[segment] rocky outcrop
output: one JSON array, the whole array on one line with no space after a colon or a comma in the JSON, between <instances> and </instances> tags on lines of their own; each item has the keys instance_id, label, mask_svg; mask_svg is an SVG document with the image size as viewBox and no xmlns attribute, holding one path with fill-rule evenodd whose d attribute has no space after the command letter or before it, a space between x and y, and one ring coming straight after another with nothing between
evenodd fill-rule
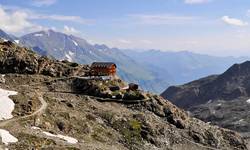
<instances>
[{"instance_id":1,"label":"rocky outcrop","mask_svg":"<svg viewBox=\"0 0 250 150\"><path fill-rule=\"evenodd\" d=\"M81 76L85 75L85 74L88 69L89 68L85 65L80 65L66 61L63 61L53 60L46 57L42 57L36 54L32 51L26 48L17 46L17 45L9 41L0 41L0 73L4 74L8 73L29 74L39 74L48 75L54 77L72 76L76 75Z\"/></svg>"}]
</instances>

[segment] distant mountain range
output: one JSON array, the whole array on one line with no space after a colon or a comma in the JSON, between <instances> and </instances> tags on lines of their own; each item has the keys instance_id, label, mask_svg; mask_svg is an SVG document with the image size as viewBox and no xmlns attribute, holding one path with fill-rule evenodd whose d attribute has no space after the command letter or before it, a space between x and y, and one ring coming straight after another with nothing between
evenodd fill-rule
<instances>
[{"instance_id":1,"label":"distant mountain range","mask_svg":"<svg viewBox=\"0 0 250 150\"><path fill-rule=\"evenodd\" d=\"M8 34L2 30L0 28L0 38L2 38L6 40L13 41L14 42L16 38L16 37L13 36Z\"/></svg>"},{"instance_id":2,"label":"distant mountain range","mask_svg":"<svg viewBox=\"0 0 250 150\"><path fill-rule=\"evenodd\" d=\"M186 83L199 78L207 76L211 74L219 74L225 71L229 67L235 63L240 63L245 61L250 58L244 57L218 57L206 55L198 54L186 51L177 52L173 52L156 50L151 50L138 52L130 50L125 51L125 55L126 54L138 62L138 63L143 64L149 70L161 78L168 78L168 83L172 85L177 85Z\"/></svg>"},{"instance_id":3,"label":"distant mountain range","mask_svg":"<svg viewBox=\"0 0 250 150\"><path fill-rule=\"evenodd\" d=\"M207 122L210 122L219 126L235 130L243 133L249 136L250 130L250 90L250 61L247 61L241 64L235 64L222 74L209 76L180 86L173 86L169 87L166 91L162 93L162 96L182 108L189 111L196 117Z\"/></svg>"},{"instance_id":4,"label":"distant mountain range","mask_svg":"<svg viewBox=\"0 0 250 150\"><path fill-rule=\"evenodd\" d=\"M63 33L53 31L52 29L47 31L42 31L29 34L23 36L19 38L19 44L30 47L40 55L48 55L60 60L65 59L69 61L84 64L89 64L95 61L110 61L115 62L118 66L118 73L120 77L124 80L128 82L134 82L140 84L141 87L146 90L155 92L159 93L162 90L169 85L163 78L159 78L156 76L142 65L138 63L123 53L120 49L114 48L110 48L105 45L99 45L97 44L93 45L89 43L85 40L81 38L71 35L67 35Z\"/></svg>"},{"instance_id":5,"label":"distant mountain range","mask_svg":"<svg viewBox=\"0 0 250 150\"><path fill-rule=\"evenodd\" d=\"M133 50L124 50L116 48L110 48L106 45L92 44L81 38L72 35L68 35L60 32L56 32L52 30L42 31L28 34L18 38L8 34L1 30L0 31L0 37L9 40L14 41L17 43L31 48L39 54L53 57L60 60L65 59L79 63L85 64L89 64L95 61L110 61L115 62L118 66L118 75L124 80L128 82L134 82L139 84L145 90L153 92L160 93L166 89L170 85L182 84L186 82L212 74L220 73L224 71L231 65L237 62L241 62L248 59L246 58L224 57L217 57L197 54L189 52L168 52L156 50L151 50L140 52Z\"/></svg>"}]
</instances>

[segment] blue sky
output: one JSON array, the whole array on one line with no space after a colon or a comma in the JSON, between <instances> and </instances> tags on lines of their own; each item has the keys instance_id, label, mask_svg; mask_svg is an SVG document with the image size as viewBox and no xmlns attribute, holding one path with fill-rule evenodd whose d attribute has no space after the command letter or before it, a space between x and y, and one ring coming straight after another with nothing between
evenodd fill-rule
<instances>
[{"instance_id":1,"label":"blue sky","mask_svg":"<svg viewBox=\"0 0 250 150\"><path fill-rule=\"evenodd\" d=\"M213 55L224 56L230 56L228 55L239 56L250 55L250 1L246 0L1 0L0 5L0 28L15 35L21 35L27 33L51 28L55 30L83 37L93 43L104 43L111 47L127 48L134 49L156 49L176 51L182 51L184 50Z\"/></svg>"}]
</instances>

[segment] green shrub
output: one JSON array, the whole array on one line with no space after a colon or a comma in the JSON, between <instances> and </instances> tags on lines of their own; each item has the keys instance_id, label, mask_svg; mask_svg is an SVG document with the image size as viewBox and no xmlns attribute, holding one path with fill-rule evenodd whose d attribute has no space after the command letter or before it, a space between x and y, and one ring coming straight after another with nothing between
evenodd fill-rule
<instances>
[{"instance_id":1,"label":"green shrub","mask_svg":"<svg viewBox=\"0 0 250 150\"><path fill-rule=\"evenodd\" d=\"M70 63L69 65L72 67L76 67L80 65L76 63Z\"/></svg>"},{"instance_id":2,"label":"green shrub","mask_svg":"<svg viewBox=\"0 0 250 150\"><path fill-rule=\"evenodd\" d=\"M146 98L139 92L141 91L129 91L125 93L123 99L126 100L142 100Z\"/></svg>"},{"instance_id":3,"label":"green shrub","mask_svg":"<svg viewBox=\"0 0 250 150\"><path fill-rule=\"evenodd\" d=\"M133 119L133 120L126 121L126 122L118 120L119 121L116 121L112 124L113 128L114 128L120 132L123 136L125 141L129 147L135 145L140 145L142 143L142 139L141 135L142 125L140 121L136 120Z\"/></svg>"},{"instance_id":4,"label":"green shrub","mask_svg":"<svg viewBox=\"0 0 250 150\"><path fill-rule=\"evenodd\" d=\"M104 112L101 114L99 115L104 119L108 121L106 122L110 123L112 120L114 116L114 113L107 111L108 112Z\"/></svg>"}]
</instances>

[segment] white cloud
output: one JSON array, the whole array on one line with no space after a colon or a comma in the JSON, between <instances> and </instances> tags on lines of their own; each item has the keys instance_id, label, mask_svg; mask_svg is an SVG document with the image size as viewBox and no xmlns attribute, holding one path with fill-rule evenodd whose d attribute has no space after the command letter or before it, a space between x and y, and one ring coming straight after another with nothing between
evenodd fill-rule
<instances>
[{"instance_id":1,"label":"white cloud","mask_svg":"<svg viewBox=\"0 0 250 150\"><path fill-rule=\"evenodd\" d=\"M131 44L132 42L128 40L124 39L119 39L118 42L124 44Z\"/></svg>"},{"instance_id":2,"label":"white cloud","mask_svg":"<svg viewBox=\"0 0 250 150\"><path fill-rule=\"evenodd\" d=\"M29 14L25 13L27 12L17 10L12 12L7 12L1 5L0 7L0 28L8 32L14 33L21 32L29 32L39 30L40 30L44 27L35 24L31 22L30 22L29 18Z\"/></svg>"},{"instance_id":3,"label":"white cloud","mask_svg":"<svg viewBox=\"0 0 250 150\"><path fill-rule=\"evenodd\" d=\"M94 22L92 21L94 20L84 19L79 16L74 16L58 15L51 15L41 14L37 14L33 13L35 14L30 14L30 18L33 19L43 19L48 20L63 21L67 21L83 24L91 24Z\"/></svg>"},{"instance_id":4,"label":"white cloud","mask_svg":"<svg viewBox=\"0 0 250 150\"><path fill-rule=\"evenodd\" d=\"M65 25L63 31L65 33L71 35L79 35L80 33L81 32L75 29L76 28L70 27Z\"/></svg>"},{"instance_id":5,"label":"white cloud","mask_svg":"<svg viewBox=\"0 0 250 150\"><path fill-rule=\"evenodd\" d=\"M135 20L133 21L141 24L158 25L176 24L181 24L193 21L194 20L198 18L191 16L183 16L168 14L150 14L152 15L144 14L133 14L128 16Z\"/></svg>"},{"instance_id":6,"label":"white cloud","mask_svg":"<svg viewBox=\"0 0 250 150\"><path fill-rule=\"evenodd\" d=\"M37 31L40 30L44 30L48 29L48 27L42 26L35 23L34 24L34 20L48 20L64 22L70 22L82 24L87 25L91 24L94 22L93 20L81 18L80 16L73 16L59 15L51 14L53 15L47 14L40 14L28 9L18 7L14 6L8 6L0 5L0 29L2 29L6 31L7 32L18 34ZM77 34L79 35L78 31L73 28L68 28L69 30L64 29L65 32L73 34Z\"/></svg>"},{"instance_id":7,"label":"white cloud","mask_svg":"<svg viewBox=\"0 0 250 150\"><path fill-rule=\"evenodd\" d=\"M222 20L223 21L227 24L237 26L247 26L248 24L248 22L243 21L239 19L228 17L230 16L224 16L221 18Z\"/></svg>"},{"instance_id":8,"label":"white cloud","mask_svg":"<svg viewBox=\"0 0 250 150\"><path fill-rule=\"evenodd\" d=\"M140 40L141 43L146 44L153 44L153 42L149 40Z\"/></svg>"},{"instance_id":9,"label":"white cloud","mask_svg":"<svg viewBox=\"0 0 250 150\"><path fill-rule=\"evenodd\" d=\"M247 11L246 16L250 17L250 9L248 10Z\"/></svg>"},{"instance_id":10,"label":"white cloud","mask_svg":"<svg viewBox=\"0 0 250 150\"><path fill-rule=\"evenodd\" d=\"M18 35L29 32L32 32L42 30L46 30L50 28L48 27L39 25L39 24L34 23L35 20L48 20L64 22L70 22L82 24L87 25L91 24L95 21L92 20L84 19L79 16L73 16L57 15L39 14L31 10L18 7L4 6L0 5L0 29L2 29L7 32L14 33ZM79 31L72 27L66 26L64 26L64 29L59 31L63 31L64 33L76 35L82 35Z\"/></svg>"},{"instance_id":11,"label":"white cloud","mask_svg":"<svg viewBox=\"0 0 250 150\"><path fill-rule=\"evenodd\" d=\"M210 2L212 0L185 0L184 2L187 4L200 4Z\"/></svg>"},{"instance_id":12,"label":"white cloud","mask_svg":"<svg viewBox=\"0 0 250 150\"><path fill-rule=\"evenodd\" d=\"M32 0L32 4L35 6L39 7L44 6L49 6L54 4L58 1L56 0Z\"/></svg>"}]
</instances>

